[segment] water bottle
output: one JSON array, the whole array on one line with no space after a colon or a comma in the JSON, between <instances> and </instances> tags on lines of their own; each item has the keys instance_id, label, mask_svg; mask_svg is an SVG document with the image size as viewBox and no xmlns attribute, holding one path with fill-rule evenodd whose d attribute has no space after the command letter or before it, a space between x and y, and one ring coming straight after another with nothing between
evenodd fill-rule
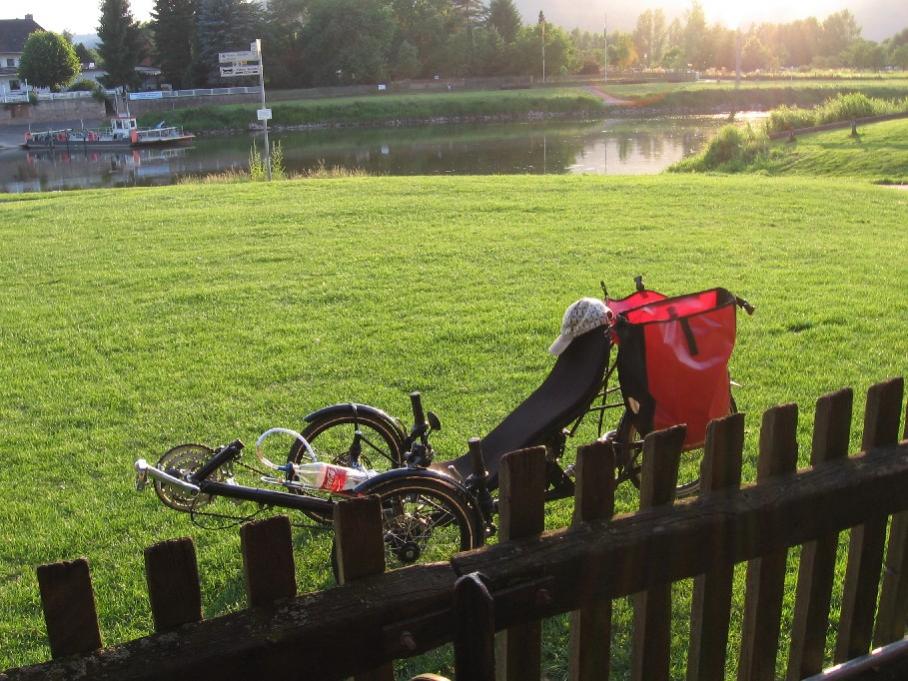
<instances>
[{"instance_id":1,"label":"water bottle","mask_svg":"<svg viewBox=\"0 0 908 681\"><path fill-rule=\"evenodd\" d=\"M319 462L313 462L293 466L300 483L306 487L326 490L332 492L338 492L351 489L373 476L376 472Z\"/></svg>"}]
</instances>

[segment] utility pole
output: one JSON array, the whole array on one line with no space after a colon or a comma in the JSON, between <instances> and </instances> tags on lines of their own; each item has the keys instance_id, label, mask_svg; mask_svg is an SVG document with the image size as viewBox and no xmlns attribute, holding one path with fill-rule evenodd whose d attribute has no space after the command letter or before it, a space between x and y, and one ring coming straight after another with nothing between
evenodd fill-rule
<instances>
[{"instance_id":1,"label":"utility pole","mask_svg":"<svg viewBox=\"0 0 908 681\"><path fill-rule=\"evenodd\" d=\"M736 70L736 88L740 88L741 74L741 32L739 26L736 31L736 52L735 56Z\"/></svg>"},{"instance_id":2,"label":"utility pole","mask_svg":"<svg viewBox=\"0 0 908 681\"><path fill-rule=\"evenodd\" d=\"M257 112L257 119L263 123L265 151L264 163L268 180L272 180L272 171L270 149L268 133L268 121L272 116L272 112L266 106L261 39L256 39L250 46L250 50L244 51L219 53L220 72L221 78L236 77L246 77L258 75L261 95L261 107ZM257 61L257 64L249 64Z\"/></svg>"},{"instance_id":3,"label":"utility pole","mask_svg":"<svg viewBox=\"0 0 908 681\"><path fill-rule=\"evenodd\" d=\"M603 34L604 40L604 68L603 72L604 78L604 82L607 82L608 55L607 28L607 14L605 14L604 25L604 30Z\"/></svg>"},{"instance_id":4,"label":"utility pole","mask_svg":"<svg viewBox=\"0 0 908 681\"><path fill-rule=\"evenodd\" d=\"M538 19L541 30L542 56L542 81L544 85L546 81L545 43L545 31L546 21L543 12L540 10Z\"/></svg>"}]
</instances>

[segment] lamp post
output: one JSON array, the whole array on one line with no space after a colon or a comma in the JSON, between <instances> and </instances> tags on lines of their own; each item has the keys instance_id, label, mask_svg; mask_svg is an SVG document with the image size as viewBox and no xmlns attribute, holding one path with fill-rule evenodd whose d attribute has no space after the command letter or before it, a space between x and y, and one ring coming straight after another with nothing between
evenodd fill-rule
<instances>
[{"instance_id":1,"label":"lamp post","mask_svg":"<svg viewBox=\"0 0 908 681\"><path fill-rule=\"evenodd\" d=\"M740 88L741 74L741 34L740 27L736 28L735 53L736 79L736 88Z\"/></svg>"},{"instance_id":2,"label":"lamp post","mask_svg":"<svg viewBox=\"0 0 908 681\"><path fill-rule=\"evenodd\" d=\"M543 11L540 10L538 21L541 33L541 39L542 47L541 45L542 61L542 83L545 84L546 80L545 44L545 30L546 22Z\"/></svg>"}]
</instances>

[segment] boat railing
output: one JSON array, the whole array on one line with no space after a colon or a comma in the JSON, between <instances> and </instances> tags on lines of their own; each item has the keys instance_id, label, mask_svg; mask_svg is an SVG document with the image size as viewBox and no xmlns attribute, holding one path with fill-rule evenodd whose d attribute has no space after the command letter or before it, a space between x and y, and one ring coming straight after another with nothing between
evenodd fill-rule
<instances>
[{"instance_id":1,"label":"boat railing","mask_svg":"<svg viewBox=\"0 0 908 681\"><path fill-rule=\"evenodd\" d=\"M183 136L183 131L182 127L170 126L171 127L155 128L140 131L140 139L146 140L155 139L166 139L177 136Z\"/></svg>"}]
</instances>

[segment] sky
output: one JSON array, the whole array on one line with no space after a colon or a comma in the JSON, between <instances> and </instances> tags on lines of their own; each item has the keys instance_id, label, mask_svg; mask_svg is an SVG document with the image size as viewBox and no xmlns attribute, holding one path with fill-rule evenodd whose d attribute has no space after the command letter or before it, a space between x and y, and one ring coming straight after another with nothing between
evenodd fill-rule
<instances>
[{"instance_id":1,"label":"sky","mask_svg":"<svg viewBox=\"0 0 908 681\"><path fill-rule=\"evenodd\" d=\"M744 27L761 21L785 22L809 16L824 17L845 7L854 13L867 38L880 41L908 26L908 1L900 0L762 0L758 3L744 3L739 0L701 0L709 23L719 22L731 27L739 24ZM534 21L541 9L548 20L569 29L576 28L601 31L604 18L608 14L609 29L632 30L638 14L646 9L663 8L670 17L680 15L689 4L689 0L545 0L515 0L526 22ZM0 4L0 18L23 18L26 13L31 13L36 21L46 29L58 32L68 30L75 34L90 34L95 32L99 14L99 0L3 0ZM155 0L132 0L133 13L140 21L148 19Z\"/></svg>"}]
</instances>

